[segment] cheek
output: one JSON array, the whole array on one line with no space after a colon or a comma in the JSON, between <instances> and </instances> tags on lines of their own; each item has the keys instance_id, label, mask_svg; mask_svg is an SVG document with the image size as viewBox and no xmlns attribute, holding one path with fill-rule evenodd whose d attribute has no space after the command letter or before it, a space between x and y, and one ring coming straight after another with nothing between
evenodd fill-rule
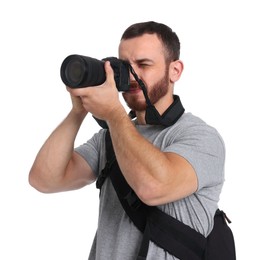
<instances>
[{"instance_id":1,"label":"cheek","mask_svg":"<svg viewBox=\"0 0 266 260\"><path fill-rule=\"evenodd\" d=\"M142 75L140 78L143 82L147 90L148 92L149 90L155 83L156 76L151 75L149 74L145 74L147 75Z\"/></svg>"},{"instance_id":2,"label":"cheek","mask_svg":"<svg viewBox=\"0 0 266 260\"><path fill-rule=\"evenodd\" d=\"M153 70L145 71L142 72L141 77L145 84L145 85L149 86L153 86L154 85L160 80L163 78L165 78L165 70L163 69L159 70L158 68L157 70Z\"/></svg>"}]
</instances>

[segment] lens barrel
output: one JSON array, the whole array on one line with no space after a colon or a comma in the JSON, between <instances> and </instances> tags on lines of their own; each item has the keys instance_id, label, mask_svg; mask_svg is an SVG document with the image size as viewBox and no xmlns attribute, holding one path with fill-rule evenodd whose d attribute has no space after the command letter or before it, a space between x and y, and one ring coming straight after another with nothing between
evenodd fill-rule
<instances>
[{"instance_id":1,"label":"lens barrel","mask_svg":"<svg viewBox=\"0 0 266 260\"><path fill-rule=\"evenodd\" d=\"M104 66L104 61L97 60L97 59L85 56L79 55L74 54L66 57L61 66L60 72L61 78L65 85L72 88L79 88L83 87L94 86L102 84L106 79L105 71Z\"/></svg>"},{"instance_id":2,"label":"lens barrel","mask_svg":"<svg viewBox=\"0 0 266 260\"><path fill-rule=\"evenodd\" d=\"M60 71L61 78L65 85L71 88L91 87L100 85L104 83L106 79L106 75L104 66L104 62L109 61L114 73L114 78L116 85L118 91L128 91L130 87L130 71L129 73L130 64L126 61L121 60L114 57L109 57L99 60L86 56L85 56L75 54L67 56L62 63Z\"/></svg>"}]
</instances>

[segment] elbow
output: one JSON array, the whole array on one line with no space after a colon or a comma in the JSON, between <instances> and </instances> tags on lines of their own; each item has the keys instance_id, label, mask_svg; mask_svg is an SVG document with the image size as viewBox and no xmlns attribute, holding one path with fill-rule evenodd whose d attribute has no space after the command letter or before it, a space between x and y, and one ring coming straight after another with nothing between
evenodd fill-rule
<instances>
[{"instance_id":1,"label":"elbow","mask_svg":"<svg viewBox=\"0 0 266 260\"><path fill-rule=\"evenodd\" d=\"M160 205L161 198L162 196L161 186L155 183L150 183L146 185L140 185L142 186L137 189L136 193L140 200L145 204L149 206L155 206Z\"/></svg>"},{"instance_id":2,"label":"elbow","mask_svg":"<svg viewBox=\"0 0 266 260\"><path fill-rule=\"evenodd\" d=\"M31 174L29 174L28 181L31 187L32 187L40 192L45 193L46 193L42 187L38 184L38 182L35 177Z\"/></svg>"},{"instance_id":3,"label":"elbow","mask_svg":"<svg viewBox=\"0 0 266 260\"><path fill-rule=\"evenodd\" d=\"M51 192L41 179L39 172L39 171L33 168L29 171L28 181L30 185L31 186L38 191L42 193L51 193Z\"/></svg>"}]
</instances>

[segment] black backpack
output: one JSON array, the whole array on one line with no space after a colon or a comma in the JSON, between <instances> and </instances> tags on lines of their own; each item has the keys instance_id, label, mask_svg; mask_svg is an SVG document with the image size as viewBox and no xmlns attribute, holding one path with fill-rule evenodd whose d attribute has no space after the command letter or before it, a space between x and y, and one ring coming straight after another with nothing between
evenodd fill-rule
<instances>
[{"instance_id":1,"label":"black backpack","mask_svg":"<svg viewBox=\"0 0 266 260\"><path fill-rule=\"evenodd\" d=\"M107 130L105 139L106 147L107 163L97 180L96 186L100 189L103 184L105 179L109 177L116 191L118 197L125 211L134 224L143 234L143 240L136 260L145 260L148 252L149 245L149 241L153 241L157 245L176 257L182 260L235 260L236 256L234 239L232 231L226 222L231 223L223 211L217 209L214 219L214 225L213 229L207 238L195 230L160 210L156 207L147 205L142 202L127 183L120 170L113 150L112 143L109 131Z\"/></svg>"}]
</instances>

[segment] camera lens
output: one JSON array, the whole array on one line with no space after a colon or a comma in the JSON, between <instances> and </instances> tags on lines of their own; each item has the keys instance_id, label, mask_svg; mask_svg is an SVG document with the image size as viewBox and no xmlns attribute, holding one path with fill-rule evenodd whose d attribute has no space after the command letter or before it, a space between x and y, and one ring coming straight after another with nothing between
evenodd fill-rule
<instances>
[{"instance_id":1,"label":"camera lens","mask_svg":"<svg viewBox=\"0 0 266 260\"><path fill-rule=\"evenodd\" d=\"M66 86L74 88L83 87L93 86L101 84L105 81L106 77L104 67L104 62L90 57L78 55L70 55L62 63L60 72L62 80Z\"/></svg>"}]
</instances>

